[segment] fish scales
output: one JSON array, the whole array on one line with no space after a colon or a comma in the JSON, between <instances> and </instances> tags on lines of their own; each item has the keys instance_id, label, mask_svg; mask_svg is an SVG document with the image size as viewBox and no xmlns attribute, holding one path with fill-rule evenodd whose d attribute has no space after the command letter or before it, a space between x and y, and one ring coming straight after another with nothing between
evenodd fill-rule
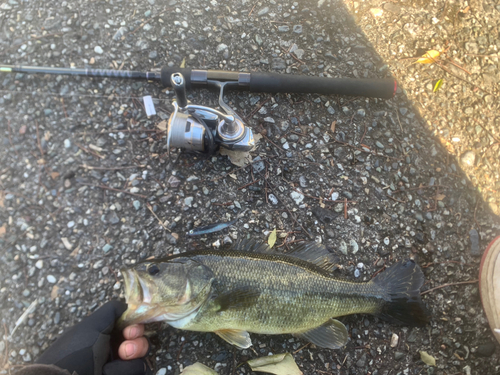
<instances>
[{"instance_id":1,"label":"fish scales","mask_svg":"<svg viewBox=\"0 0 500 375\"><path fill-rule=\"evenodd\" d=\"M200 255L191 255L192 259L210 268L215 273L214 296L220 295L229 290L248 288L261 292L254 305L244 309L230 309L221 313L217 312L219 307L213 299L202 307L191 323L182 328L199 331L212 331L219 327L247 330L252 332L272 334L304 331L325 323L329 318L356 313L367 313L374 312L379 308L382 296L380 288L370 284L352 283L335 279L330 274L315 266L302 260L277 254L243 253L239 251L205 251Z\"/></svg>"}]
</instances>

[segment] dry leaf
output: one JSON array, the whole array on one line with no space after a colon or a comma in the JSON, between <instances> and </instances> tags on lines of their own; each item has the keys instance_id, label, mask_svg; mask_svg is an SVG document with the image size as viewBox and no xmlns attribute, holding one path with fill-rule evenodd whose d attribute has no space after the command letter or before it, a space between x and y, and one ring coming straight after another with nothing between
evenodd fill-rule
<instances>
[{"instance_id":1,"label":"dry leaf","mask_svg":"<svg viewBox=\"0 0 500 375\"><path fill-rule=\"evenodd\" d=\"M55 180L61 175L57 172L51 172L51 174L50 174L52 179Z\"/></svg>"},{"instance_id":2,"label":"dry leaf","mask_svg":"<svg viewBox=\"0 0 500 375\"><path fill-rule=\"evenodd\" d=\"M319 204L321 208L325 208L326 207L324 203L323 204L323 199L324 198L320 197L319 202Z\"/></svg>"},{"instance_id":3,"label":"dry leaf","mask_svg":"<svg viewBox=\"0 0 500 375\"><path fill-rule=\"evenodd\" d=\"M276 242L277 236L276 231L276 227L271 233L269 236L268 240L268 244L270 248L272 248Z\"/></svg>"},{"instance_id":4,"label":"dry leaf","mask_svg":"<svg viewBox=\"0 0 500 375\"><path fill-rule=\"evenodd\" d=\"M442 201L446 196L443 194L439 194L434 198L438 201Z\"/></svg>"},{"instance_id":5,"label":"dry leaf","mask_svg":"<svg viewBox=\"0 0 500 375\"><path fill-rule=\"evenodd\" d=\"M331 127L330 128L332 133L336 132L335 131L336 123L338 121L334 121L331 123Z\"/></svg>"},{"instance_id":6,"label":"dry leaf","mask_svg":"<svg viewBox=\"0 0 500 375\"><path fill-rule=\"evenodd\" d=\"M4 236L6 232L6 226L4 225L0 227L0 238Z\"/></svg>"},{"instance_id":7,"label":"dry leaf","mask_svg":"<svg viewBox=\"0 0 500 375\"><path fill-rule=\"evenodd\" d=\"M436 366L436 361L434 357L430 355L425 351L421 351L419 352L420 354L421 360L426 364L430 366Z\"/></svg>"},{"instance_id":8,"label":"dry leaf","mask_svg":"<svg viewBox=\"0 0 500 375\"><path fill-rule=\"evenodd\" d=\"M50 296L53 301L58 295L58 291L59 287L56 285L54 285L51 292Z\"/></svg>"},{"instance_id":9,"label":"dry leaf","mask_svg":"<svg viewBox=\"0 0 500 375\"><path fill-rule=\"evenodd\" d=\"M373 8L369 10L369 11L374 18L381 17L383 14L383 10L380 8Z\"/></svg>"},{"instance_id":10,"label":"dry leaf","mask_svg":"<svg viewBox=\"0 0 500 375\"><path fill-rule=\"evenodd\" d=\"M432 50L428 51L420 58L416 61L416 63L425 64L427 64L435 62L436 58L440 56L440 52L436 50Z\"/></svg>"},{"instance_id":11,"label":"dry leaf","mask_svg":"<svg viewBox=\"0 0 500 375\"><path fill-rule=\"evenodd\" d=\"M229 174L229 176L235 180L237 180L238 179L236 175L234 174Z\"/></svg>"},{"instance_id":12,"label":"dry leaf","mask_svg":"<svg viewBox=\"0 0 500 375\"><path fill-rule=\"evenodd\" d=\"M441 79L439 79L436 83L434 87L433 92L434 92L438 91L441 86L442 86L443 80Z\"/></svg>"},{"instance_id":13,"label":"dry leaf","mask_svg":"<svg viewBox=\"0 0 500 375\"><path fill-rule=\"evenodd\" d=\"M156 125L157 128L163 131L166 131L167 127L167 122L168 121L164 120L162 121Z\"/></svg>"},{"instance_id":14,"label":"dry leaf","mask_svg":"<svg viewBox=\"0 0 500 375\"><path fill-rule=\"evenodd\" d=\"M180 68L185 68L186 64L186 60L184 57L180 65Z\"/></svg>"},{"instance_id":15,"label":"dry leaf","mask_svg":"<svg viewBox=\"0 0 500 375\"><path fill-rule=\"evenodd\" d=\"M71 250L72 249L72 245L67 238L64 237L62 238L61 239L63 243L63 244L67 250Z\"/></svg>"},{"instance_id":16,"label":"dry leaf","mask_svg":"<svg viewBox=\"0 0 500 375\"><path fill-rule=\"evenodd\" d=\"M185 367L181 375L218 375L218 373L217 372L202 364L198 362L194 364L186 367Z\"/></svg>"},{"instance_id":17,"label":"dry leaf","mask_svg":"<svg viewBox=\"0 0 500 375\"><path fill-rule=\"evenodd\" d=\"M247 362L253 372L264 372L273 374L278 375L301 375L303 374L298 367L295 362L291 354L287 353L283 353L285 354L280 354L269 356L253 359Z\"/></svg>"},{"instance_id":18,"label":"dry leaf","mask_svg":"<svg viewBox=\"0 0 500 375\"><path fill-rule=\"evenodd\" d=\"M50 131L46 131L44 134L44 138L46 142L47 141L48 143L49 139L50 141L51 135Z\"/></svg>"},{"instance_id":19,"label":"dry leaf","mask_svg":"<svg viewBox=\"0 0 500 375\"><path fill-rule=\"evenodd\" d=\"M80 249L78 245L70 254L71 257L76 257L78 254Z\"/></svg>"},{"instance_id":20,"label":"dry leaf","mask_svg":"<svg viewBox=\"0 0 500 375\"><path fill-rule=\"evenodd\" d=\"M249 152L239 151L229 150L221 147L220 150L220 154L223 155L227 155L232 164L237 165L235 166L243 167L247 165L252 162L252 158Z\"/></svg>"}]
</instances>

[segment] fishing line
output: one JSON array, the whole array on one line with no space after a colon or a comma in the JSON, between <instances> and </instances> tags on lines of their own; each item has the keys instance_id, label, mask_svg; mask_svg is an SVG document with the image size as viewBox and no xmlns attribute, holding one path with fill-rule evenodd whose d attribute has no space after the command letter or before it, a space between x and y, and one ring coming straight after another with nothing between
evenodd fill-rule
<instances>
[{"instance_id":1,"label":"fishing line","mask_svg":"<svg viewBox=\"0 0 500 375\"><path fill-rule=\"evenodd\" d=\"M92 94L69 93L65 94L56 93L44 91L35 91L31 92L26 90L16 90L18 91L10 90L0 89L0 93L23 94L27 96L34 97L39 94L47 96L70 97L82 97L97 98L101 98L109 100L116 99L131 99L142 100L144 96L121 96L113 94L106 95ZM164 99L156 98L154 99L159 101L171 103L171 98ZM171 95L174 93L167 90L166 95ZM111 99L110 96L114 96Z\"/></svg>"}]
</instances>

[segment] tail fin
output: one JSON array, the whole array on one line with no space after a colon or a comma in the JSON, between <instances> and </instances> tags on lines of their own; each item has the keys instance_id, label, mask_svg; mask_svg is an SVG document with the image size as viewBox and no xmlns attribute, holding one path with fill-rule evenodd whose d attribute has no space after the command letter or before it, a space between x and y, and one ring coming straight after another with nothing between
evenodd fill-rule
<instances>
[{"instance_id":1,"label":"tail fin","mask_svg":"<svg viewBox=\"0 0 500 375\"><path fill-rule=\"evenodd\" d=\"M427 311L420 298L420 288L424 282L424 276L419 266L412 260L397 263L386 271L376 276L372 281L376 285L386 292L387 302L381 306L380 316L404 324L422 326L429 322Z\"/></svg>"}]
</instances>

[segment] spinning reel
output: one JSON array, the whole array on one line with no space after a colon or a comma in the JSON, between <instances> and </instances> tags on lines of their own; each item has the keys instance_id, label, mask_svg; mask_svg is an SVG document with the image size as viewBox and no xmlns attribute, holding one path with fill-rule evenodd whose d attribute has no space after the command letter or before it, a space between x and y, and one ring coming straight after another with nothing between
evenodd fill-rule
<instances>
[{"instance_id":1,"label":"spinning reel","mask_svg":"<svg viewBox=\"0 0 500 375\"><path fill-rule=\"evenodd\" d=\"M219 105L224 112L205 106L190 104L186 96L186 83L184 77L181 73L173 73L170 82L176 96L173 102L174 110L168 121L167 134L167 148L180 148L193 151L198 151L212 154L220 146L227 149L238 151L250 151L254 145L254 139L252 130L246 126L243 121L223 100L224 89L232 84L238 86L238 82L224 82L207 80L207 85L220 89L219 100Z\"/></svg>"}]
</instances>

